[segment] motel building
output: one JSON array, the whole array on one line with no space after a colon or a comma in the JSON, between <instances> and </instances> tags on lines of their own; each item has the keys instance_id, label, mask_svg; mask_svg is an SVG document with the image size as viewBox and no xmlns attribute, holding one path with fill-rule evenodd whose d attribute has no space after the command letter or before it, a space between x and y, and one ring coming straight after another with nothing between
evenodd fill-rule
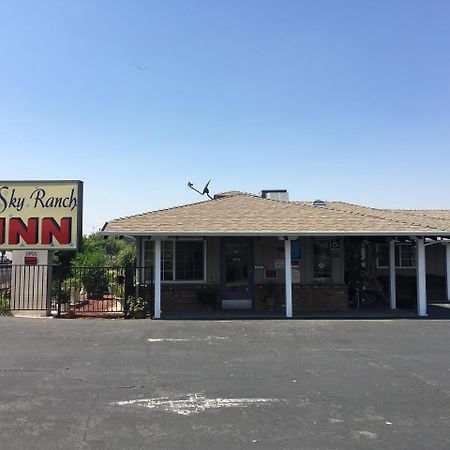
<instances>
[{"instance_id":1,"label":"motel building","mask_svg":"<svg viewBox=\"0 0 450 450\"><path fill-rule=\"evenodd\" d=\"M289 201L287 190L266 191L256 195L235 191L218 194L209 200L113 220L106 223L102 231L105 236L135 236L137 244L137 266L153 267L154 317L185 317L208 313L217 318L235 312L250 316L275 315L288 318L320 313L341 315L348 310L408 310L419 316L427 316L427 303L450 301L450 210L401 210L377 209L340 202L313 201Z\"/></svg>"}]
</instances>

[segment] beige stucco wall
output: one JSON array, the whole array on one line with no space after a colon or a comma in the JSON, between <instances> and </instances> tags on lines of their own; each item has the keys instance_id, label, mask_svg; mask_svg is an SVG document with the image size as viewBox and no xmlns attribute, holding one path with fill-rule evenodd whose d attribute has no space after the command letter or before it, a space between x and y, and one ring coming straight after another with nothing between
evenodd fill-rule
<instances>
[{"instance_id":1,"label":"beige stucco wall","mask_svg":"<svg viewBox=\"0 0 450 450\"><path fill-rule=\"evenodd\" d=\"M284 241L274 238L256 238L254 245L255 278L255 283L263 283L266 281L264 275L264 269L275 269L275 259L284 259ZM277 269L277 279L273 281L284 282L285 278L285 273L284 269ZM302 274L300 270L300 278Z\"/></svg>"},{"instance_id":2,"label":"beige stucco wall","mask_svg":"<svg viewBox=\"0 0 450 450\"><path fill-rule=\"evenodd\" d=\"M208 283L216 284L220 283L220 238L206 238L206 279Z\"/></svg>"},{"instance_id":3,"label":"beige stucco wall","mask_svg":"<svg viewBox=\"0 0 450 450\"><path fill-rule=\"evenodd\" d=\"M435 244L426 247L426 259L427 273L440 276L445 276L446 269L445 256L445 246L441 244Z\"/></svg>"}]
</instances>

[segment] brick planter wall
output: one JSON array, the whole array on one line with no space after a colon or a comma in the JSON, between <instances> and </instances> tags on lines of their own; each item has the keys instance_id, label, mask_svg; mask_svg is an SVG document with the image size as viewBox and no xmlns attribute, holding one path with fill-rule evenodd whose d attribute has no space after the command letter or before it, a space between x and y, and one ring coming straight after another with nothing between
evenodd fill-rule
<instances>
[{"instance_id":1,"label":"brick planter wall","mask_svg":"<svg viewBox=\"0 0 450 450\"><path fill-rule=\"evenodd\" d=\"M348 286L342 283L323 283L319 284L309 283L305 284L294 285L293 294L293 308L294 312L299 310L306 311L340 311L348 309Z\"/></svg>"},{"instance_id":2,"label":"brick planter wall","mask_svg":"<svg viewBox=\"0 0 450 450\"><path fill-rule=\"evenodd\" d=\"M302 311L308 312L319 311L340 311L348 309L348 288L345 284L337 283L301 283L293 285L293 309L294 313ZM208 308L197 300L197 290L204 288L214 288L219 289L219 285L208 285L200 284L175 284L171 285L167 284L161 286L162 303L162 313L172 312L195 311L206 311ZM268 310L265 300L266 292L263 285L255 285L254 297L255 312L263 312ZM285 307L285 288L284 284L277 284L275 287L275 293L274 297L278 300L274 311L283 311Z\"/></svg>"},{"instance_id":3,"label":"brick planter wall","mask_svg":"<svg viewBox=\"0 0 450 450\"><path fill-rule=\"evenodd\" d=\"M207 311L208 307L199 302L197 298L197 292L199 289L210 288L219 288L219 285L210 285L202 283L197 284L161 284L161 294L162 302L161 309L163 314L167 312L199 311L202 310Z\"/></svg>"},{"instance_id":4,"label":"brick planter wall","mask_svg":"<svg viewBox=\"0 0 450 450\"><path fill-rule=\"evenodd\" d=\"M293 297L293 313L301 311L309 312L318 311L340 311L348 309L348 286L342 283L302 283L293 285L292 293ZM264 311L268 309L265 300L266 293L264 289L264 285L257 285L255 291L255 311ZM275 288L276 292L274 296L277 300L276 310L284 310L285 306L285 288L284 284L278 284Z\"/></svg>"}]
</instances>

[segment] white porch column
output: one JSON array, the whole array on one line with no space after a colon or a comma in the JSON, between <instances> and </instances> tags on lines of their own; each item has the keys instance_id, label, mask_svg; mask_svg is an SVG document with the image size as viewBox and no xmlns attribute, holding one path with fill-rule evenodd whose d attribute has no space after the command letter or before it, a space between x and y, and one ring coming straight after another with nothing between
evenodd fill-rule
<instances>
[{"instance_id":1,"label":"white porch column","mask_svg":"<svg viewBox=\"0 0 450 450\"><path fill-rule=\"evenodd\" d=\"M161 241L156 239L154 249L154 318L159 319L161 315Z\"/></svg>"},{"instance_id":2,"label":"white porch column","mask_svg":"<svg viewBox=\"0 0 450 450\"><path fill-rule=\"evenodd\" d=\"M447 243L445 246L446 248L445 252L446 254L446 285L447 299L450 303L450 244Z\"/></svg>"},{"instance_id":3,"label":"white porch column","mask_svg":"<svg viewBox=\"0 0 450 450\"><path fill-rule=\"evenodd\" d=\"M426 284L426 268L425 251L424 238L417 238L416 241L416 266L417 288L417 312L419 316L427 316L427 307Z\"/></svg>"},{"instance_id":4,"label":"white porch column","mask_svg":"<svg viewBox=\"0 0 450 450\"><path fill-rule=\"evenodd\" d=\"M287 239L283 242L285 242L285 280L286 302L286 317L292 318L292 278L291 255L291 240Z\"/></svg>"},{"instance_id":5,"label":"white porch column","mask_svg":"<svg viewBox=\"0 0 450 450\"><path fill-rule=\"evenodd\" d=\"M450 244L445 244L445 268L446 266L445 273L445 277L447 288L447 301L450 302Z\"/></svg>"},{"instance_id":6,"label":"white porch column","mask_svg":"<svg viewBox=\"0 0 450 450\"><path fill-rule=\"evenodd\" d=\"M389 285L390 307L392 309L396 309L396 275L395 258L395 254L396 246L395 239L391 239L389 242Z\"/></svg>"}]
</instances>

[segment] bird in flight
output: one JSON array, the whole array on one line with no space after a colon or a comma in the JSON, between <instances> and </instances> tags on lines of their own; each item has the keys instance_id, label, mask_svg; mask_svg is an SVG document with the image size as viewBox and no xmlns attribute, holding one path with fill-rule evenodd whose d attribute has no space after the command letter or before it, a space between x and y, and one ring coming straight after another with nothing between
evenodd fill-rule
<instances>
[{"instance_id":1,"label":"bird in flight","mask_svg":"<svg viewBox=\"0 0 450 450\"><path fill-rule=\"evenodd\" d=\"M148 66L136 66L137 69L141 71L146 71L144 70L148 69Z\"/></svg>"}]
</instances>

